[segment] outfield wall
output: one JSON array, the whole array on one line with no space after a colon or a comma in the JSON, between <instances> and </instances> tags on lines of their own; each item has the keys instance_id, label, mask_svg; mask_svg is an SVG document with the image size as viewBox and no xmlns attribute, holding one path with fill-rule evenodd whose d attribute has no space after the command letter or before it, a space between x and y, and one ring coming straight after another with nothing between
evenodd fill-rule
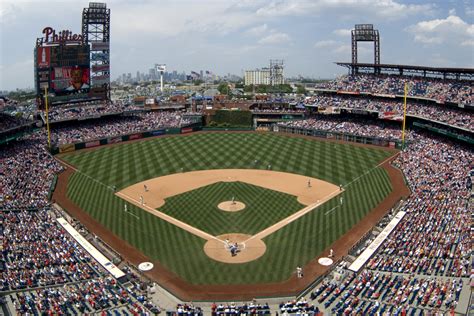
<instances>
[{"instance_id":1,"label":"outfield wall","mask_svg":"<svg viewBox=\"0 0 474 316\"><path fill-rule=\"evenodd\" d=\"M373 137L361 136L350 134L320 130L307 129L303 128L296 127L292 127L277 125L275 131L277 132L295 134L302 135L311 136L328 139L340 140L349 142L353 142L384 147L394 148L401 149L402 145L400 140L390 140L379 138Z\"/></svg>"},{"instance_id":2,"label":"outfield wall","mask_svg":"<svg viewBox=\"0 0 474 316\"><path fill-rule=\"evenodd\" d=\"M186 133L194 130L191 126L186 128L170 128L153 130L129 134L102 138L85 142L81 142L68 144L64 144L59 146L54 146L51 148L51 152L54 156L54 154L70 152L86 148L90 148L100 146L111 144L119 143L127 141L151 137L165 135Z\"/></svg>"}]
</instances>

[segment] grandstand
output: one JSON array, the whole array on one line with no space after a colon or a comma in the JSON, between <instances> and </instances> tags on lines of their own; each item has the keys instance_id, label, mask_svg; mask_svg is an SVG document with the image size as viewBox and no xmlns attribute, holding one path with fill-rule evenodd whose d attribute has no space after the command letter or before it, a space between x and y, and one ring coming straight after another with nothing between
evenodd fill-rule
<instances>
[{"instance_id":1,"label":"grandstand","mask_svg":"<svg viewBox=\"0 0 474 316\"><path fill-rule=\"evenodd\" d=\"M274 302L259 308L286 313L337 313L405 312L417 315L429 310L462 312L467 310L471 275L470 216L469 202L472 190L472 147L450 135L438 135L411 123L407 136L408 146L393 163L404 172L412 193L410 197L385 217L384 221L374 228L374 232L380 231L399 212L406 213L400 223L358 272L349 269L351 262L365 250L376 235L372 233L323 278L299 298L280 303ZM4 307L16 312L67 311L78 313L97 311L123 311L133 313L145 309L159 311L158 307L146 299L139 280L134 290L130 290L130 283L117 282L65 232L61 230L55 220L59 211L51 207L50 190L54 189L54 176L64 169L47 150L46 133L40 130L23 136L2 146L2 196L1 203L4 238L2 290L4 295ZM308 108L305 119L278 124L280 130L308 135L322 136L315 131L395 141L400 139L400 120L381 120L376 117L351 113L350 109L380 112L400 112L400 104L391 99L360 95L336 94L326 91L306 100ZM52 127L53 144L65 144L87 141L164 127L184 127L180 112L136 112L130 116L125 115L68 122L68 126ZM433 103L416 103L411 99L408 114L439 122L455 131L462 130L472 136L472 113L468 107L447 110L441 105ZM176 313L192 310L199 314L208 310L217 315L238 311L250 313L248 305L209 305L193 306L177 304ZM57 239L67 244L64 255L68 259L48 263L45 258L58 251L58 245L50 242ZM107 297L82 302L77 296L101 288L107 291ZM349 110L343 115L317 114L320 109L330 107ZM366 78L362 78L363 83L351 81L350 86L364 87ZM31 236L30 240L18 244L18 238L25 235ZM340 88L341 78L327 85ZM45 253L37 253L38 242ZM79 294L63 298L66 292ZM9 130L15 124L8 120ZM48 265L54 264L55 269L50 271ZM18 126L23 126L25 121L20 120ZM422 83L428 89L431 83Z\"/></svg>"}]
</instances>

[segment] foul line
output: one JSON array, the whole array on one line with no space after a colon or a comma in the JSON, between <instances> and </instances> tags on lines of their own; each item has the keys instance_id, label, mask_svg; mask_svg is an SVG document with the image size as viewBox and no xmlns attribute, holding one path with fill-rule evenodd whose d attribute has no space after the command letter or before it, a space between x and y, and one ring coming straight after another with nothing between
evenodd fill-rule
<instances>
[{"instance_id":1,"label":"foul line","mask_svg":"<svg viewBox=\"0 0 474 316\"><path fill-rule=\"evenodd\" d=\"M134 214L129 211L125 211L125 210L123 211L131 215L132 216L136 217L138 221L140 218L138 216Z\"/></svg>"},{"instance_id":2,"label":"foul line","mask_svg":"<svg viewBox=\"0 0 474 316\"><path fill-rule=\"evenodd\" d=\"M333 208L325 213L325 215L327 215L337 208L341 206L339 205L334 207Z\"/></svg>"},{"instance_id":3,"label":"foul line","mask_svg":"<svg viewBox=\"0 0 474 316\"><path fill-rule=\"evenodd\" d=\"M361 175L357 177L351 181L347 184L342 187L346 187L350 185L352 185L351 184L372 171L378 168L382 165L386 163L386 162L390 160L395 159L396 156L400 154L400 152L398 152L394 155L389 157L376 166L368 170Z\"/></svg>"},{"instance_id":4,"label":"foul line","mask_svg":"<svg viewBox=\"0 0 474 316\"><path fill-rule=\"evenodd\" d=\"M310 205L291 215L271 226L263 230L244 241L244 243L249 241L255 238L262 239L287 225L303 216L312 211L317 207L321 205L329 200L335 196L343 192L339 188L330 194L325 197L324 199Z\"/></svg>"},{"instance_id":5,"label":"foul line","mask_svg":"<svg viewBox=\"0 0 474 316\"><path fill-rule=\"evenodd\" d=\"M111 190L114 190L114 188L94 178L79 170L73 166L59 158L55 157L60 163L70 168L76 172L81 174L99 184L102 185Z\"/></svg>"},{"instance_id":6,"label":"foul line","mask_svg":"<svg viewBox=\"0 0 474 316\"><path fill-rule=\"evenodd\" d=\"M154 215L159 217L164 220L201 238L208 240L212 240L212 239L220 241L225 244L225 242L216 237L201 230L188 224L166 214L160 211L154 209L144 204L141 206L141 202L121 192L117 192L116 195L121 197L125 200L131 202L137 206Z\"/></svg>"}]
</instances>

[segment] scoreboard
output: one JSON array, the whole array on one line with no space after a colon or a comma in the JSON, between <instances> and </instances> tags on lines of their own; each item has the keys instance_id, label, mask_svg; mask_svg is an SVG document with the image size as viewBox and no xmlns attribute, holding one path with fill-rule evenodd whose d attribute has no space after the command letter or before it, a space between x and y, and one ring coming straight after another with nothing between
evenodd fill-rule
<instances>
[{"instance_id":1,"label":"scoreboard","mask_svg":"<svg viewBox=\"0 0 474 316\"><path fill-rule=\"evenodd\" d=\"M70 66L81 65L89 65L90 59L89 45L77 45L71 46L61 45L51 47L51 53L50 62L52 67Z\"/></svg>"},{"instance_id":2,"label":"scoreboard","mask_svg":"<svg viewBox=\"0 0 474 316\"><path fill-rule=\"evenodd\" d=\"M90 88L90 50L89 45L80 44L72 45L40 46L35 48L35 84L38 94L43 94L46 87L49 93L54 93L55 96L65 96L70 95L75 98L88 93Z\"/></svg>"}]
</instances>

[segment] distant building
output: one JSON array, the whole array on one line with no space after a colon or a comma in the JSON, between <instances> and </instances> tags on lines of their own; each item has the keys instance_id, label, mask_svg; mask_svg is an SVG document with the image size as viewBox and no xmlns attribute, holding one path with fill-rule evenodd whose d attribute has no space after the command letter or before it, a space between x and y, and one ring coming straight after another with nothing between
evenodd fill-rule
<instances>
[{"instance_id":1,"label":"distant building","mask_svg":"<svg viewBox=\"0 0 474 316\"><path fill-rule=\"evenodd\" d=\"M246 69L245 74L244 81L245 85L269 85L270 83L270 69L268 68L261 68L263 69L247 70Z\"/></svg>"},{"instance_id":2,"label":"distant building","mask_svg":"<svg viewBox=\"0 0 474 316\"><path fill-rule=\"evenodd\" d=\"M246 70L244 80L245 85L277 85L284 84L283 67L278 68L274 69L273 82L272 81L272 75L271 68L266 67L260 69L250 70Z\"/></svg>"}]
</instances>

